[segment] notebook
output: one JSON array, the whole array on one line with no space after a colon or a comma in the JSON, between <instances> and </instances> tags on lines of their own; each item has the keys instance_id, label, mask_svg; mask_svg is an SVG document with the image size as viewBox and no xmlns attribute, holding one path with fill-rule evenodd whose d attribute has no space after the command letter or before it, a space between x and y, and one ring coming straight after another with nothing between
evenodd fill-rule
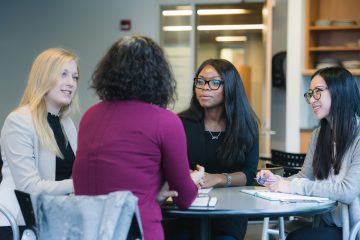
<instances>
[{"instance_id":1,"label":"notebook","mask_svg":"<svg viewBox=\"0 0 360 240\"><path fill-rule=\"evenodd\" d=\"M217 198L216 197L212 197L206 194L199 194L195 199L191 205L190 208L209 207L215 207L217 202Z\"/></svg>"},{"instance_id":2,"label":"notebook","mask_svg":"<svg viewBox=\"0 0 360 240\"><path fill-rule=\"evenodd\" d=\"M217 202L217 197L210 196L209 194L212 189L213 188L208 188L206 189L200 189L197 196L194 200L189 208L191 209L208 208L212 208L216 206ZM170 197L165 201L165 205L173 205L174 203L172 198Z\"/></svg>"},{"instance_id":3,"label":"notebook","mask_svg":"<svg viewBox=\"0 0 360 240\"><path fill-rule=\"evenodd\" d=\"M274 201L288 202L292 203L305 202L325 202L330 200L329 198L319 197L307 196L295 194L286 193L272 192L270 190L266 189L256 190L252 190L242 189L240 191L251 195L269 200Z\"/></svg>"}]
</instances>

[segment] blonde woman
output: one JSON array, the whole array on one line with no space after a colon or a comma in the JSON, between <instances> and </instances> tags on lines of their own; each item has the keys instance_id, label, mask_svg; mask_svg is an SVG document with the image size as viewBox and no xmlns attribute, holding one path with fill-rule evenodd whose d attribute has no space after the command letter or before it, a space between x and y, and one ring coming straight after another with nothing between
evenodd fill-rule
<instances>
[{"instance_id":1,"label":"blonde woman","mask_svg":"<svg viewBox=\"0 0 360 240\"><path fill-rule=\"evenodd\" d=\"M73 182L70 178L77 145L77 132L74 124L69 115L77 104L76 97L78 78L79 80L78 57L73 53L60 48L51 48L41 53L35 60L29 75L28 83L21 101L19 107L9 114L5 121L1 133L1 153L4 164L2 169L3 179L0 185L0 203L8 209L15 217L19 225L24 225L24 221L14 194L14 189L20 190L31 193L42 193L58 195L73 193ZM1 239L6 239L5 234L11 232L9 227L0 227L0 233ZM0 226L8 226L8 222L0 215Z\"/></svg>"}]
</instances>

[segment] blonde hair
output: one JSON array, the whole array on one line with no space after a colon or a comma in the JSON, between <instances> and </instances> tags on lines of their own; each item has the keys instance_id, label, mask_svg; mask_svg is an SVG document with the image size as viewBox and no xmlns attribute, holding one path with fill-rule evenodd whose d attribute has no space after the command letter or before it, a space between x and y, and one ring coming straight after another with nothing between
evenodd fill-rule
<instances>
[{"instance_id":1,"label":"blonde hair","mask_svg":"<svg viewBox=\"0 0 360 240\"><path fill-rule=\"evenodd\" d=\"M50 48L39 54L34 61L28 78L28 82L21 101L20 102L19 107L28 106L30 109L35 128L37 133L40 144L48 149L59 157L64 158L57 144L52 130L47 121L47 109L45 101L45 97L48 91L50 91L56 84L57 79L61 74L65 64L69 63L71 61L75 61L79 69L79 57L75 54L67 50L60 48ZM68 105L60 109L59 116L61 120L78 108L77 90L76 91L71 103Z\"/></svg>"}]
</instances>

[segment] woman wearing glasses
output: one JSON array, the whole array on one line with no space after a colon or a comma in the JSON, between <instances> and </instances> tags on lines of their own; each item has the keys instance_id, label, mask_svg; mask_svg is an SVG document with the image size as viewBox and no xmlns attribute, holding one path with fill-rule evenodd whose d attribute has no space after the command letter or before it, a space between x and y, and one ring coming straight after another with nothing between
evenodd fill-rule
<instances>
[{"instance_id":1,"label":"woman wearing glasses","mask_svg":"<svg viewBox=\"0 0 360 240\"><path fill-rule=\"evenodd\" d=\"M232 63L226 60L220 59L210 59L203 62L198 69L194 78L193 95L189 109L179 114L183 123L185 130L187 139L189 163L192 169L196 169L197 164L205 168L204 182L200 185L204 188L239 186L252 185L256 174L259 155L258 130L257 118L247 99L242 82L238 72ZM239 217L219 219L212 219L212 239L243 239L246 232L247 223L247 219ZM187 222L190 227L195 225L189 220Z\"/></svg>"},{"instance_id":2,"label":"woman wearing glasses","mask_svg":"<svg viewBox=\"0 0 360 240\"><path fill-rule=\"evenodd\" d=\"M275 191L322 197L326 197L340 202L336 210L328 214L323 215L323 219L326 224L325 227L317 228L301 229L289 234L287 238L292 240L304 239L308 240L315 239L342 239L342 213L340 210L341 203L349 204L350 225L360 220L360 187L358 177L360 173L360 133L359 129L360 103L360 95L357 83L349 71L340 67L331 67L318 70L312 77L309 90L303 95L311 107L315 115L320 121L320 126L313 132L308 153L301 171L297 174L286 179L274 175L268 171L261 171L256 175L265 177L277 181L264 184Z\"/></svg>"}]
</instances>

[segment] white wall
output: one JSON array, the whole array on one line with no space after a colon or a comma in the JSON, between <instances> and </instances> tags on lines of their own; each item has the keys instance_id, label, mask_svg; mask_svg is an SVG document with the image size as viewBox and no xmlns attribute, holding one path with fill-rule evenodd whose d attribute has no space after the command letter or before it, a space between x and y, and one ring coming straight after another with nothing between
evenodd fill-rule
<instances>
[{"instance_id":1,"label":"white wall","mask_svg":"<svg viewBox=\"0 0 360 240\"><path fill-rule=\"evenodd\" d=\"M285 146L286 124L285 120L286 118L286 88L277 88L273 87L272 90L271 125L271 129L277 133L271 136L271 148L281 150L285 150ZM288 16L287 12L288 8L288 0L276 0L276 4L273 10L273 45L272 52L273 50L273 55L281 51L286 51L287 47L287 20Z\"/></svg>"},{"instance_id":2,"label":"white wall","mask_svg":"<svg viewBox=\"0 0 360 240\"><path fill-rule=\"evenodd\" d=\"M286 108L286 141L285 139L286 147L286 151L293 152L299 152L300 148L300 108L301 104L300 100L303 101L301 95L303 87L303 80L302 75L304 46L303 42L304 36L304 23L305 1L289 0L288 5L288 15L292 17L288 19L287 48L288 49L287 56L287 85Z\"/></svg>"},{"instance_id":3,"label":"white wall","mask_svg":"<svg viewBox=\"0 0 360 240\"><path fill-rule=\"evenodd\" d=\"M76 123L84 111L97 100L93 90L89 89L91 75L97 62L114 41L121 36L129 34L143 34L158 40L158 7L155 1L139 0L126 1L112 0L103 1L91 0L76 0L50 1L42 0L32 1L10 0L0 0L0 72L1 76L0 101L0 125L1 127L7 114L18 105L27 81L27 76L34 58L43 50L52 47L63 47L74 51L80 55L80 81L79 88L81 111L75 118ZM122 33L119 28L119 19L132 19L132 31ZM147 10L140 13L138 5Z\"/></svg>"},{"instance_id":4,"label":"white wall","mask_svg":"<svg viewBox=\"0 0 360 240\"><path fill-rule=\"evenodd\" d=\"M136 0L129 1L123 0L108 0L104 1L92 0L72 0L54 1L40 0L32 1L10 0L0 0L0 80L0 127L2 125L6 115L18 105L27 81L27 76L34 58L43 50L50 47L63 47L74 51L80 55L80 80L79 89L81 112L74 117L76 124L85 110L98 100L93 91L89 88L91 75L97 62L114 41L122 36L132 34L144 34L159 42L159 4L165 5L184 4L230 3L239 3L239 0L229 0L225 1L213 0ZM274 11L274 53L286 47L286 5L288 0L276 0ZM285 144L282 132L284 132L285 118L280 113L284 114L284 97L273 93L273 108L274 116L280 116L276 119L272 119L274 129L279 133L272 139L279 139L280 145ZM119 23L120 19L132 19L132 30L128 32L119 31ZM263 2L262 0L248 1L245 2Z\"/></svg>"}]
</instances>

